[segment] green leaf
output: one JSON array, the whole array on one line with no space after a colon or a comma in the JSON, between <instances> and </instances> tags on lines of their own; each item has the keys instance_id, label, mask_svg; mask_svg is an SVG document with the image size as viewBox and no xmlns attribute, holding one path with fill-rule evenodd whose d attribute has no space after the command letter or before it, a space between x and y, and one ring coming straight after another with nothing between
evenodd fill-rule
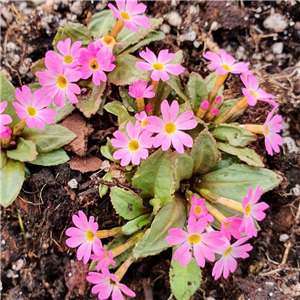
<instances>
[{"instance_id":1,"label":"green leaf","mask_svg":"<svg viewBox=\"0 0 300 300\"><path fill-rule=\"evenodd\" d=\"M114 148L113 147L109 138L107 138L107 144L103 146L100 147L100 151L103 156L110 160L115 162L116 161L113 157L113 153L114 153L116 149Z\"/></svg>"},{"instance_id":2,"label":"green leaf","mask_svg":"<svg viewBox=\"0 0 300 300\"><path fill-rule=\"evenodd\" d=\"M104 10L98 13L94 14L90 21L88 25L88 29L91 35L97 38L100 38L109 34L109 31L111 31L116 21L116 20L113 15L113 13L110 9L108 10Z\"/></svg>"},{"instance_id":3,"label":"green leaf","mask_svg":"<svg viewBox=\"0 0 300 300\"><path fill-rule=\"evenodd\" d=\"M149 209L144 206L143 203L142 199L131 191L129 191L122 189L118 187L112 187L111 189L110 198L111 196L111 201L117 213L125 219L130 220L135 218L148 212L149 212Z\"/></svg>"},{"instance_id":4,"label":"green leaf","mask_svg":"<svg viewBox=\"0 0 300 300\"><path fill-rule=\"evenodd\" d=\"M138 112L137 107L136 100L129 95L127 89L124 87L120 86L119 89L119 93L122 99L124 105L126 109L130 112Z\"/></svg>"},{"instance_id":5,"label":"green leaf","mask_svg":"<svg viewBox=\"0 0 300 300\"><path fill-rule=\"evenodd\" d=\"M150 77L150 71L143 71L138 69L135 65L137 61L141 61L141 60L132 55L128 54L122 54L118 56L117 56L115 61L113 62L116 66L114 70L107 75L108 81L109 82L114 84L123 86L126 85L130 85L134 82L140 79L140 80L145 81L149 81Z\"/></svg>"},{"instance_id":6,"label":"green leaf","mask_svg":"<svg viewBox=\"0 0 300 300\"><path fill-rule=\"evenodd\" d=\"M139 195L144 199L148 199L157 198L161 199L161 205L163 206L172 201L175 190L175 181L172 175L171 159L171 150L163 151L160 149L151 155L143 162L133 178L132 181L133 186L142 190L142 193Z\"/></svg>"},{"instance_id":7,"label":"green leaf","mask_svg":"<svg viewBox=\"0 0 300 300\"><path fill-rule=\"evenodd\" d=\"M200 178L201 182L196 184L196 188L202 188L207 189L214 193L222 196L228 198L238 201L242 201L244 196L246 196L250 187L256 188L259 183L265 192L271 190L277 186L283 178L276 173L271 171L264 168L258 168L249 166L242 164L232 164L231 166L206 174Z\"/></svg>"},{"instance_id":8,"label":"green leaf","mask_svg":"<svg viewBox=\"0 0 300 300\"><path fill-rule=\"evenodd\" d=\"M150 224L152 220L148 217L151 215L147 214L146 215L142 215L126 223L122 228L122 233L126 235L130 235L141 229L146 226Z\"/></svg>"},{"instance_id":9,"label":"green leaf","mask_svg":"<svg viewBox=\"0 0 300 300\"><path fill-rule=\"evenodd\" d=\"M90 118L91 116L96 114L99 109L102 102L102 96L106 86L106 83L102 82L101 82L99 86L93 85L92 89L90 90L85 94L84 95L80 94L78 97L79 102L75 104L78 109L86 116L84 117Z\"/></svg>"},{"instance_id":10,"label":"green leaf","mask_svg":"<svg viewBox=\"0 0 300 300\"><path fill-rule=\"evenodd\" d=\"M194 257L192 257L189 264L182 267L179 263L179 260L175 260L172 257L170 272L169 270L170 283L171 289L174 296L179 300L189 300L192 296L198 289L202 280L201 270Z\"/></svg>"},{"instance_id":11,"label":"green leaf","mask_svg":"<svg viewBox=\"0 0 300 300\"><path fill-rule=\"evenodd\" d=\"M66 162L70 159L66 152L62 149L57 149L46 153L39 153L39 154L35 160L30 162L31 164L43 166L52 166L62 164Z\"/></svg>"},{"instance_id":12,"label":"green leaf","mask_svg":"<svg viewBox=\"0 0 300 300\"><path fill-rule=\"evenodd\" d=\"M102 197L105 196L108 192L109 188L108 186L104 184L100 184L98 189L99 191L100 198L104 198ZM111 173L109 172L105 174L102 179L105 181L109 182L113 182L112 181Z\"/></svg>"},{"instance_id":13,"label":"green leaf","mask_svg":"<svg viewBox=\"0 0 300 300\"><path fill-rule=\"evenodd\" d=\"M212 73L204 79L204 82L206 86L208 93L211 91L219 74L215 72ZM219 90L217 96L222 95L223 95L224 87L223 85Z\"/></svg>"},{"instance_id":14,"label":"green leaf","mask_svg":"<svg viewBox=\"0 0 300 300\"><path fill-rule=\"evenodd\" d=\"M234 106L240 99L228 99L230 100L225 100L220 108L219 115L221 115L224 111L228 110ZM239 111L235 114L228 120L225 122L230 123L231 123L235 120L240 116L243 114L247 107L245 107L245 108Z\"/></svg>"},{"instance_id":15,"label":"green leaf","mask_svg":"<svg viewBox=\"0 0 300 300\"><path fill-rule=\"evenodd\" d=\"M186 200L184 196L180 193L176 193L174 199L175 200L161 208L155 217L150 228L146 232L142 239L137 243L133 251L133 254L136 259L153 255L155 255L166 249L170 247L170 244L167 243L166 238L168 234L169 229L174 228L183 228L186 221Z\"/></svg>"},{"instance_id":16,"label":"green leaf","mask_svg":"<svg viewBox=\"0 0 300 300\"><path fill-rule=\"evenodd\" d=\"M6 154L6 151L2 151L1 149L1 154L0 165L0 169L2 169L6 164L8 160L8 158Z\"/></svg>"},{"instance_id":17,"label":"green leaf","mask_svg":"<svg viewBox=\"0 0 300 300\"><path fill-rule=\"evenodd\" d=\"M208 99L208 92L206 86L203 79L198 73L192 72L188 81L185 93L189 98L194 112L198 111L202 102Z\"/></svg>"},{"instance_id":18,"label":"green leaf","mask_svg":"<svg viewBox=\"0 0 300 300\"><path fill-rule=\"evenodd\" d=\"M104 109L110 113L111 113L118 117L118 121L119 125L124 122L130 121L129 120L130 116L127 111L127 110L122 103L117 101L112 101L114 102L107 103L104 107Z\"/></svg>"},{"instance_id":19,"label":"green leaf","mask_svg":"<svg viewBox=\"0 0 300 300\"><path fill-rule=\"evenodd\" d=\"M227 142L231 145L234 146L243 147L247 145L251 142L256 140L257 139L256 135L252 133L237 126L236 126L229 124L220 124L219 126L212 131L212 135L217 139L221 141Z\"/></svg>"},{"instance_id":20,"label":"green leaf","mask_svg":"<svg viewBox=\"0 0 300 300\"><path fill-rule=\"evenodd\" d=\"M8 79L1 73L1 83L0 87L1 97L1 102L6 101L7 101L7 106L4 111L3 114L8 114L12 119L12 123L8 124L8 126L12 129L20 120L17 115L14 107L11 102L17 102L16 98L15 97L15 89L14 87Z\"/></svg>"},{"instance_id":21,"label":"green leaf","mask_svg":"<svg viewBox=\"0 0 300 300\"><path fill-rule=\"evenodd\" d=\"M93 42L93 40L87 28L83 25L78 23L68 22L66 26L64 28L60 27L59 28L55 37L54 36L53 45L53 46L56 51L56 46L59 40L65 41L68 37L71 38L72 44L76 41L82 41L82 46L84 47L88 45L89 43Z\"/></svg>"},{"instance_id":22,"label":"green leaf","mask_svg":"<svg viewBox=\"0 0 300 300\"><path fill-rule=\"evenodd\" d=\"M25 128L23 132L23 137L27 140L32 140L36 144L37 150L40 153L50 152L51 151L59 148L69 143L76 138L76 134L64 127L60 125L56 124L45 124L45 129L41 130L37 128Z\"/></svg>"},{"instance_id":23,"label":"green leaf","mask_svg":"<svg viewBox=\"0 0 300 300\"><path fill-rule=\"evenodd\" d=\"M216 163L217 163L221 156L217 148L216 141L208 130L209 129L204 129L198 136L194 142L194 144L190 154L194 161L194 165L193 174L196 175L206 173L213 168Z\"/></svg>"},{"instance_id":24,"label":"green leaf","mask_svg":"<svg viewBox=\"0 0 300 300\"><path fill-rule=\"evenodd\" d=\"M239 159L235 156L229 155L226 153L222 153L221 155L222 157L217 163L210 171L210 172L218 170L224 168L228 167L233 164L239 164L241 163L240 159Z\"/></svg>"},{"instance_id":25,"label":"green leaf","mask_svg":"<svg viewBox=\"0 0 300 300\"><path fill-rule=\"evenodd\" d=\"M17 197L22 187L25 176L25 163L17 161L12 159L8 159L4 167L1 169L0 176L1 195L0 200L2 206L6 207L10 205Z\"/></svg>"},{"instance_id":26,"label":"green leaf","mask_svg":"<svg viewBox=\"0 0 300 300\"><path fill-rule=\"evenodd\" d=\"M163 100L167 99L172 89L171 88L171 87L161 80L160 81L157 90L157 91L155 95L155 99L156 103L162 104Z\"/></svg>"},{"instance_id":27,"label":"green leaf","mask_svg":"<svg viewBox=\"0 0 300 300\"><path fill-rule=\"evenodd\" d=\"M249 165L257 167L264 167L264 165L261 159L257 153L252 149L244 147L245 148L238 148L225 143L217 142L217 146L220 150L225 152L229 154L237 156L239 159L245 162Z\"/></svg>"},{"instance_id":28,"label":"green leaf","mask_svg":"<svg viewBox=\"0 0 300 300\"><path fill-rule=\"evenodd\" d=\"M30 69L32 74L35 75L37 71L38 72L42 72L45 71L46 68L45 63L45 58L43 58L38 60L34 62L33 62Z\"/></svg>"},{"instance_id":29,"label":"green leaf","mask_svg":"<svg viewBox=\"0 0 300 300\"><path fill-rule=\"evenodd\" d=\"M192 157L191 157L185 153L181 154L177 152L173 152L171 156L171 166L173 170L174 177L176 181L175 188L177 191L180 187L180 182L185 179L189 179L192 177L193 171L194 162Z\"/></svg>"},{"instance_id":30,"label":"green leaf","mask_svg":"<svg viewBox=\"0 0 300 300\"><path fill-rule=\"evenodd\" d=\"M156 215L161 208L162 208L161 204L161 200L156 198L154 198L150 200L149 203L152 207L153 205L153 210L152 214L155 215Z\"/></svg>"},{"instance_id":31,"label":"green leaf","mask_svg":"<svg viewBox=\"0 0 300 300\"><path fill-rule=\"evenodd\" d=\"M7 156L12 159L23 162L29 162L35 160L38 154L35 143L29 140L26 140L20 137L17 140L17 145L16 149L10 150L7 151Z\"/></svg>"}]
</instances>

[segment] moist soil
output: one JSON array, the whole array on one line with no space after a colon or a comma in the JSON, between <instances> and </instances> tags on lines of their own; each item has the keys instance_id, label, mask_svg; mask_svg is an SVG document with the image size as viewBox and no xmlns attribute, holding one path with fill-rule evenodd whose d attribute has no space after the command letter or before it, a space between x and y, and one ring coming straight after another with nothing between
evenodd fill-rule
<instances>
[{"instance_id":1,"label":"moist soil","mask_svg":"<svg viewBox=\"0 0 300 300\"><path fill-rule=\"evenodd\" d=\"M167 47L171 51L183 50L185 73L180 77L184 86L191 71L197 72L204 76L208 76L207 62L202 56L204 51L222 48L240 60L250 61L254 73L261 83L262 88L275 95L284 121L284 144L280 153L273 156L267 156L262 138L251 145L262 157L266 167L283 176L283 180L277 188L263 195L262 200L269 204L266 219L261 222L261 230L256 238L251 240L253 248L249 258L239 262L236 272L226 280L222 279L215 281L211 275L212 266L208 261L203 272L203 280L198 290L190 299L249 299L253 300L276 299L300 299L300 226L300 156L299 152L300 142L300 99L300 2L292 1L230 1L166 1L144 2L148 6L147 15L164 17L163 29L167 34L163 41L152 43L149 47L155 52ZM100 198L97 187L105 173L107 162L98 149L116 128L116 121L108 114L85 119L77 112L82 123L83 145L67 149L70 156L80 153L85 159L96 158L100 166L96 172L67 164L46 168L28 165L31 176L25 182L19 196L11 206L1 210L1 250L2 299L46 299L98 299L90 292L91 286L85 280L89 267L76 259L75 250L66 246L65 230L72 225L72 216L79 210L95 217L101 230L121 225L123 221L114 211L108 196ZM44 57L46 51L52 49L52 40L58 28L70 21L87 24L93 14L107 6L106 2L70 1L1 1L1 57L2 69L7 72L15 87L33 82L37 79L29 72L31 63ZM156 256L147 258L130 267L122 281L138 294L136 299L157 300L175 299L170 292L168 271L170 266L171 251L167 250ZM248 108L241 119L241 123L263 123L270 106L260 103L254 107ZM241 96L242 85L238 76L231 76L227 81L226 99ZM286 28L281 31L274 27L266 28L264 21L271 15L277 13L287 22ZM116 165L111 164L110 168L116 179L120 171ZM71 179L76 179L78 187L72 189L68 184ZM124 184L116 180L115 184L120 185Z\"/></svg>"}]
</instances>

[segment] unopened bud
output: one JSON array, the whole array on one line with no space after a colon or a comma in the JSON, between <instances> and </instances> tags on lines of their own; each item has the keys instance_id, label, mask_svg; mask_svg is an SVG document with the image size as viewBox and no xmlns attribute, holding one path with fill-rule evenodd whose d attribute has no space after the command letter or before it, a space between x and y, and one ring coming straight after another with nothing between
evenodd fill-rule
<instances>
[{"instance_id":1,"label":"unopened bud","mask_svg":"<svg viewBox=\"0 0 300 300\"><path fill-rule=\"evenodd\" d=\"M214 104L219 105L221 104L222 100L222 96L217 96L214 101Z\"/></svg>"},{"instance_id":2,"label":"unopened bud","mask_svg":"<svg viewBox=\"0 0 300 300\"><path fill-rule=\"evenodd\" d=\"M219 113L219 109L217 108L212 108L209 113L213 116L215 116Z\"/></svg>"},{"instance_id":3,"label":"unopened bud","mask_svg":"<svg viewBox=\"0 0 300 300\"><path fill-rule=\"evenodd\" d=\"M201 109L203 110L207 110L209 107L209 102L206 100L202 102L200 106Z\"/></svg>"},{"instance_id":4,"label":"unopened bud","mask_svg":"<svg viewBox=\"0 0 300 300\"><path fill-rule=\"evenodd\" d=\"M149 104L148 103L145 107L145 111L147 114L148 116L152 111L152 106Z\"/></svg>"}]
</instances>

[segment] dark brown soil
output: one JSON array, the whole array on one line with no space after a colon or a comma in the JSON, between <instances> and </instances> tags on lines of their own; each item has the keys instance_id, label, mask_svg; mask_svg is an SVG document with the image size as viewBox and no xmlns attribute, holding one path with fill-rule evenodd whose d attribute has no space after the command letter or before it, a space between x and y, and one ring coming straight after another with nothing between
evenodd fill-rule
<instances>
[{"instance_id":1,"label":"dark brown soil","mask_svg":"<svg viewBox=\"0 0 300 300\"><path fill-rule=\"evenodd\" d=\"M56 299L97 299L90 292L90 286L85 279L89 267L76 260L75 251L68 248L65 243L65 230L72 225L71 216L80 209L95 217L101 229L117 226L123 221L114 212L108 196L100 199L98 192L98 183L105 172L87 173L71 170L67 163L56 167L44 168L28 165L32 176L27 179L17 200L9 207L1 210L2 246L1 257L2 293L3 299ZM283 135L292 139L300 148L300 95L299 78L300 36L300 3L294 0L270 2L264 1L208 1L165 1L147 2L149 15L163 17L166 25L170 11L178 12L182 19L182 24L178 27L171 26L167 38L163 41L151 44L152 49L170 48L173 52L181 48L184 53L184 65L188 71L181 77L184 84L189 72L195 71L204 76L208 75L207 63L202 57L204 49L224 48L234 56L250 61L257 76L266 90L277 95L279 110L289 128L284 130ZM239 299L261 300L268 299L300 299L300 196L292 188L300 184L300 159L299 148L293 151L285 143L280 154L270 157L265 154L263 138L252 145L264 159L266 166L282 175L284 179L278 188L265 194L262 200L270 205L267 218L262 223L258 238L251 240L254 248L247 260L240 261L237 271L227 280L214 281L211 275L212 266L208 263L203 272L203 282L192 299L226 299L230 300ZM31 63L43 57L46 51L52 48L52 41L60 22L76 17L76 21L86 24L100 2L81 1L82 13L69 13L74 1L59 1L53 6L50 1L37 3L12 1L4 1L1 11L2 25L1 42L2 66L10 75L15 87L35 81L29 69ZM136 299L172 300L168 277L171 255L171 251L165 251L159 255L147 258L131 266L123 280L137 295ZM263 23L272 11L287 17L289 24L285 31L276 33L271 29L264 28ZM268 111L266 105L261 104L247 110L240 122L247 123L263 121ZM86 121L98 132L110 134L115 124L109 115L100 118L96 117ZM99 151L99 146L106 141L95 134L88 140L87 155L104 159ZM239 77L232 76L228 81L227 99L240 95ZM181 37L191 29L197 33L198 49L193 41L182 41ZM275 42L283 42L283 52L275 55L272 51ZM75 178L80 186L73 190L68 186L68 182ZM284 234L289 238L281 243ZM10 10L10 14L4 13L3 9ZM191 13L195 7L198 13Z\"/></svg>"}]
</instances>

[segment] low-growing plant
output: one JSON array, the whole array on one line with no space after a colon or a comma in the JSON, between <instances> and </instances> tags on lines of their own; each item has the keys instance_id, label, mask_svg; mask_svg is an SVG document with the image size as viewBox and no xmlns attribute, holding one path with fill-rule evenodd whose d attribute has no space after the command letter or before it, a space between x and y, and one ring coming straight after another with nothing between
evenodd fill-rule
<instances>
[{"instance_id":1,"label":"low-growing plant","mask_svg":"<svg viewBox=\"0 0 300 300\"><path fill-rule=\"evenodd\" d=\"M163 19L150 19L142 14L146 9L146 5L135 1L116 0L117 7L110 3L110 8L94 15L87 27L80 24L68 23L65 28L59 28L53 42L54 51L48 51L43 59L33 65L32 71L38 78L39 84L15 90L5 77L1 77L1 97L6 101L1 103L1 142L2 146L1 161L2 205L7 206L15 199L23 183L25 162L47 166L65 162L68 158L65 152L59 148L76 137L70 131L54 123L60 121L76 107L88 118L105 110L118 118L118 129L100 150L103 156L121 166L126 180L126 188L119 186L109 172L105 174L99 187L101 199L109 192L113 208L124 220L123 226L101 231L94 216L87 216L81 211L72 216L75 227L67 228L67 245L71 248L77 248L77 258L86 264L92 260L87 280L94 285L91 292L97 294L99 299L123 299L122 293L134 298L135 293L120 282L131 264L148 256L156 255L171 247L173 251L170 272L170 284L173 295L179 300L190 299L201 283L201 269L205 267L206 261L215 262L212 273L216 280L222 276L226 278L237 269L236 259L249 257L248 253L253 248L248 239L258 236L259 222L265 218L268 205L259 201L262 194L275 188L281 182L281 177L272 171L265 168L261 158L250 145L260 135L264 137L266 150L270 156L280 151L281 115L275 115L277 105L272 95L259 88L259 83L249 68L249 63L238 62L221 48L219 54L208 51L202 56L210 61L209 68L215 71L204 79L196 72L191 73L184 89L179 76L186 69L181 65L183 58L182 50L172 54L167 48L156 53L148 49L140 51L141 47L164 38L164 33L156 31ZM271 110L263 124L239 124L238 119L248 106L255 106L258 100L269 103ZM229 74L239 75L244 85L241 98L224 100L224 83ZM112 89L119 92L121 101L109 101L106 96ZM101 239L110 238L110 242L104 246ZM87 95L80 94L83 87L89 90ZM52 100L51 108L46 108ZM117 267L116 273L110 272Z\"/></svg>"}]
</instances>

